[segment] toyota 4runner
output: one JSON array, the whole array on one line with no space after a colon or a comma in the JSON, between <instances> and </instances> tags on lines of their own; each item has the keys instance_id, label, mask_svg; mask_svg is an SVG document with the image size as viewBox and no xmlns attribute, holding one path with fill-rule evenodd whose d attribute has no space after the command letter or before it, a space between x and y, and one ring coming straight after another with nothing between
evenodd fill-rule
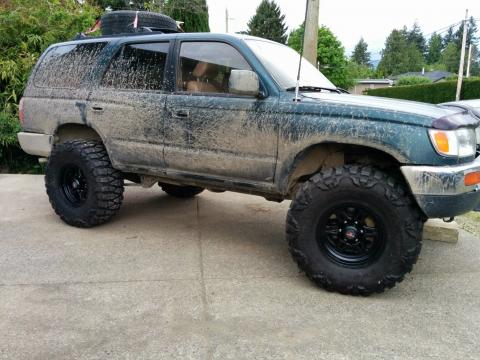
<instances>
[{"instance_id":1,"label":"toyota 4runner","mask_svg":"<svg viewBox=\"0 0 480 360\"><path fill-rule=\"evenodd\" d=\"M214 191L233 191L262 196L272 201L292 200L286 223L286 235L290 252L300 268L316 284L328 290L365 295L392 287L411 270L420 253L423 225L427 218L450 218L474 209L480 203L480 133L477 120L465 109L347 94L337 88L313 66L302 60L299 94L295 93L299 54L284 45L245 35L171 33L104 37L56 44L47 49L32 72L20 106L21 131L17 136L24 151L48 159L45 179L47 193L54 210L67 224L80 227L90 227L104 223L117 213L122 202L125 179L148 186L157 183L167 194L178 197L193 197L206 189Z\"/></svg>"}]
</instances>

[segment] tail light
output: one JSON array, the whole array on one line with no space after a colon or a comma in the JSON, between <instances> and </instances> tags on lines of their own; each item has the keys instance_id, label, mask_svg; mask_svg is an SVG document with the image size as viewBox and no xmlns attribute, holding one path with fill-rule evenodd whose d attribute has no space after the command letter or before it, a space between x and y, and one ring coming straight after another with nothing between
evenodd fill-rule
<instances>
[{"instance_id":1,"label":"tail light","mask_svg":"<svg viewBox=\"0 0 480 360\"><path fill-rule=\"evenodd\" d=\"M18 113L20 125L21 123L23 126L25 116L24 115L24 100L22 97L19 103L19 113Z\"/></svg>"}]
</instances>

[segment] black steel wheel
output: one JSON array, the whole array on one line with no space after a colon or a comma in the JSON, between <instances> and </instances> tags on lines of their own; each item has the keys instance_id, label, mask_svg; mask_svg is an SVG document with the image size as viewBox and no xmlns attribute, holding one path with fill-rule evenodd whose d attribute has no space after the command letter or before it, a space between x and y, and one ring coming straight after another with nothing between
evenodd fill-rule
<instances>
[{"instance_id":1,"label":"black steel wheel","mask_svg":"<svg viewBox=\"0 0 480 360\"><path fill-rule=\"evenodd\" d=\"M292 256L300 268L315 284L327 290L353 295L367 295L393 287L397 283L402 281L406 273L410 272L418 257L420 251L424 217L402 182L375 168L368 166L347 165L342 167L326 169L314 175L298 189L292 202L287 217L287 238Z\"/></svg>"},{"instance_id":2,"label":"black steel wheel","mask_svg":"<svg viewBox=\"0 0 480 360\"><path fill-rule=\"evenodd\" d=\"M60 185L62 190L65 197L74 207L78 207L84 204L87 198L88 192L88 187L87 180L83 172L80 167L73 164L67 164L61 169L60 174Z\"/></svg>"},{"instance_id":3,"label":"black steel wheel","mask_svg":"<svg viewBox=\"0 0 480 360\"><path fill-rule=\"evenodd\" d=\"M45 178L46 189L52 207L62 220L71 225L79 227L92 227L106 222L118 212L122 203L124 186L122 173L113 168L105 148L101 142L88 140L74 140L55 145L47 163Z\"/></svg>"},{"instance_id":4,"label":"black steel wheel","mask_svg":"<svg viewBox=\"0 0 480 360\"><path fill-rule=\"evenodd\" d=\"M358 267L368 265L376 260L383 250L385 245L385 233L383 229L385 225L382 223L381 216L375 213L374 209L370 208L366 204L352 203L346 203L326 210L319 220L317 227L317 240L320 248L334 261L342 265L353 267Z\"/></svg>"}]
</instances>

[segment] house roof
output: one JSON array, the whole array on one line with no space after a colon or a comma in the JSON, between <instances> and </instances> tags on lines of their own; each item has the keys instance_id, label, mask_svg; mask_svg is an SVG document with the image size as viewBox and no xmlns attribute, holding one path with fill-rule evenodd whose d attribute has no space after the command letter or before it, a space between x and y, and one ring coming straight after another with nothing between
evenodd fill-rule
<instances>
[{"instance_id":1,"label":"house roof","mask_svg":"<svg viewBox=\"0 0 480 360\"><path fill-rule=\"evenodd\" d=\"M387 79L358 79L356 80L357 84L382 84L391 85L393 84L393 80Z\"/></svg>"},{"instance_id":2,"label":"house roof","mask_svg":"<svg viewBox=\"0 0 480 360\"><path fill-rule=\"evenodd\" d=\"M455 74L445 71L431 71L429 72L425 72L423 75L422 72L409 72L395 76L392 77L392 79L397 80L400 78L405 77L425 77L429 79L433 82L436 82L446 78L454 75Z\"/></svg>"}]
</instances>

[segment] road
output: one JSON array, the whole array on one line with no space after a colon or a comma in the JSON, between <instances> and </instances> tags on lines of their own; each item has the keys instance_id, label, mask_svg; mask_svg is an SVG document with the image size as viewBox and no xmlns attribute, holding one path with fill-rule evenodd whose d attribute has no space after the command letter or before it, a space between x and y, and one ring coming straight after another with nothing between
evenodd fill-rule
<instances>
[{"instance_id":1,"label":"road","mask_svg":"<svg viewBox=\"0 0 480 360\"><path fill-rule=\"evenodd\" d=\"M386 293L365 298L344 296L317 289L299 272L290 258L284 238L284 223L288 202L280 204L268 202L261 198L231 193L216 194L207 191L191 201L169 198L158 188L127 187L122 211L112 222L94 229L79 229L67 226L53 213L45 194L42 176L0 175L0 359L325 359L398 359L413 358L477 359L480 352L480 240L462 230L458 244L425 241L421 256L414 270L401 284Z\"/></svg>"}]
</instances>

